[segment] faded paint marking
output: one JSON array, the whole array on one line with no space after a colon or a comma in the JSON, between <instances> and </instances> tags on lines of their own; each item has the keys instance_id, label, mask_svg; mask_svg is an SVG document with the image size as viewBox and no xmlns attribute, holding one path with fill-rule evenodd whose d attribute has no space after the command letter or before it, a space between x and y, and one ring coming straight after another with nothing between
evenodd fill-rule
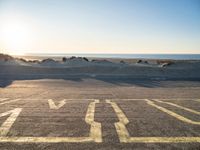
<instances>
[{"instance_id":1,"label":"faded paint marking","mask_svg":"<svg viewBox=\"0 0 200 150\"><path fill-rule=\"evenodd\" d=\"M100 102L98 101L100 100L95 100L95 101L90 103L88 107L87 113L85 118L86 124L87 122L90 126L91 124L90 133L90 137L96 142L102 142L102 134L101 127L101 123L95 122L94 120L95 108L95 104Z\"/></svg>"},{"instance_id":2,"label":"faded paint marking","mask_svg":"<svg viewBox=\"0 0 200 150\"><path fill-rule=\"evenodd\" d=\"M15 102L20 100L22 99L13 99L15 100L4 101L0 103L0 105L3 105L8 103Z\"/></svg>"},{"instance_id":3,"label":"faded paint marking","mask_svg":"<svg viewBox=\"0 0 200 150\"><path fill-rule=\"evenodd\" d=\"M127 118L123 112L120 108L115 102L111 102L110 100L106 100L107 103L111 104L117 116L118 116L119 122L115 123L115 127L119 138L120 142L125 143L193 143L200 143L200 137L131 137L126 127L126 126L129 122Z\"/></svg>"},{"instance_id":4,"label":"faded paint marking","mask_svg":"<svg viewBox=\"0 0 200 150\"><path fill-rule=\"evenodd\" d=\"M193 121L178 114L165 108L155 104L155 103L147 99L146 101L147 103L148 104L166 113L171 116L175 117L177 119L190 124L200 125L200 122L194 121Z\"/></svg>"},{"instance_id":5,"label":"faded paint marking","mask_svg":"<svg viewBox=\"0 0 200 150\"><path fill-rule=\"evenodd\" d=\"M195 114L200 115L200 112L192 109L181 106L170 102L166 102L155 99L154 101L161 103L168 104L169 105L174 106L178 108L182 109Z\"/></svg>"},{"instance_id":6,"label":"faded paint marking","mask_svg":"<svg viewBox=\"0 0 200 150\"><path fill-rule=\"evenodd\" d=\"M14 109L10 111L5 112L0 114L0 117L6 116L10 114L10 115L5 122L1 125L0 130L0 136L6 136L10 129L13 124L22 110L22 108L18 108Z\"/></svg>"},{"instance_id":7,"label":"faded paint marking","mask_svg":"<svg viewBox=\"0 0 200 150\"><path fill-rule=\"evenodd\" d=\"M18 109L1 114L0 113L0 117L3 116L7 115L11 113L12 113L10 119L8 117L7 121L2 125L0 132L2 130L0 138L0 143L5 142L11 142L38 143L57 143L64 142L68 143L72 142L74 143L91 142L95 142L99 143L102 142L101 123L96 122L94 121L95 105L97 103L99 103L99 100L95 100L95 101L90 103L88 107L87 113L85 117L85 121L91 126L90 129L89 137L3 137L8 133L9 129L14 122L17 116L17 112L19 113L20 110Z\"/></svg>"},{"instance_id":8,"label":"faded paint marking","mask_svg":"<svg viewBox=\"0 0 200 150\"><path fill-rule=\"evenodd\" d=\"M8 100L8 98L0 98L0 102L3 101Z\"/></svg>"},{"instance_id":9,"label":"faded paint marking","mask_svg":"<svg viewBox=\"0 0 200 150\"><path fill-rule=\"evenodd\" d=\"M66 100L65 99L61 101L58 102L58 105L56 105L54 101L51 99L49 99L48 102L50 109L54 109L57 110L66 104Z\"/></svg>"}]
</instances>

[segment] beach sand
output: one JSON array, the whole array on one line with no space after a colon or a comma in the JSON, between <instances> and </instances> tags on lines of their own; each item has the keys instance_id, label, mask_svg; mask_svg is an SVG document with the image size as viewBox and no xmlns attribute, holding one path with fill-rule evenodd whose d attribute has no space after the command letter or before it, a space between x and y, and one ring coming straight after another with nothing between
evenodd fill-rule
<instances>
[{"instance_id":1,"label":"beach sand","mask_svg":"<svg viewBox=\"0 0 200 150\"><path fill-rule=\"evenodd\" d=\"M200 80L200 60L149 60L130 59L98 58L83 58L79 57L67 58L63 63L62 58L40 58L36 59L29 56L27 60L16 58L6 61L0 60L0 78L4 80L4 78L13 80L22 79L56 79L79 78L92 78L113 79L146 80ZM34 61L28 61L30 60L36 60Z\"/></svg>"},{"instance_id":2,"label":"beach sand","mask_svg":"<svg viewBox=\"0 0 200 150\"><path fill-rule=\"evenodd\" d=\"M200 61L196 61L190 60L186 61L166 60L153 60L121 59L89 58L89 60L81 58L68 59L64 63L61 58L52 59L45 58L35 61L22 60L14 58L1 59L0 71L0 114L4 113L17 108L23 109L11 128L7 136L0 139L0 148L5 149L87 149L164 149L199 149L200 126L182 121L178 118L170 115L155 107L155 104L173 112L197 122L200 116L176 107L154 101L154 99L175 104L198 111L200 107L199 102L200 92ZM79 143L78 139L75 143L71 143L67 140L64 142L50 143L66 137L88 137L90 132L90 125L84 120L87 113L93 112L94 120L102 125L102 143L89 142ZM116 113L111 104L116 104L122 111L129 122L125 127L128 131L133 141L129 143L120 142L115 125L119 120L120 112ZM98 102L93 111L87 111L91 106L96 99ZM148 143L147 140L151 140L156 138L159 137L157 142ZM6 116L0 119L0 125L5 122ZM166 138L170 138L172 142L166 143ZM139 138L141 143L133 140ZM37 137L43 137L43 143L41 143L41 138ZM17 143L20 137L22 141ZM112 103L107 102L111 99ZM142 140L144 136L146 140ZM168 64L163 66L166 62Z\"/></svg>"}]
</instances>

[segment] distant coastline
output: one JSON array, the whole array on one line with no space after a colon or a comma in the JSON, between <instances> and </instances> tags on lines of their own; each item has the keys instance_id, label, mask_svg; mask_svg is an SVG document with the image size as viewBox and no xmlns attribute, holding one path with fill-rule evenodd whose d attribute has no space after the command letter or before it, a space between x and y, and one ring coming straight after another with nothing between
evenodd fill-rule
<instances>
[{"instance_id":1,"label":"distant coastline","mask_svg":"<svg viewBox=\"0 0 200 150\"><path fill-rule=\"evenodd\" d=\"M70 53L53 53L55 54L49 53L28 53L24 55L27 56L32 56L49 57L69 57L73 56L80 57L100 58L115 58L132 59L165 59L182 60L200 60L200 54L86 54Z\"/></svg>"}]
</instances>

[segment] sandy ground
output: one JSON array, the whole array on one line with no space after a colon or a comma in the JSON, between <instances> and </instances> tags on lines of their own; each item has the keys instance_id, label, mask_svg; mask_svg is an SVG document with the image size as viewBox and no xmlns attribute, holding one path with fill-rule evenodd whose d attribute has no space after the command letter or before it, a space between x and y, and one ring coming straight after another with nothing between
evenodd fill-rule
<instances>
[{"instance_id":1,"label":"sandy ground","mask_svg":"<svg viewBox=\"0 0 200 150\"><path fill-rule=\"evenodd\" d=\"M173 61L173 64L165 67L161 67L155 64L156 60L148 60L149 64L137 64L135 60L124 60L126 64L120 63L121 59L108 59L108 61L86 62L79 58L71 60L65 64L59 62L59 65L68 67L61 67L53 61L49 60L42 64L32 65L22 64L15 61L8 61L6 65L1 60L0 71L0 149L49 149L116 149L190 149L195 150L200 148L200 91L200 61ZM84 65L79 65L84 61Z\"/></svg>"},{"instance_id":2,"label":"sandy ground","mask_svg":"<svg viewBox=\"0 0 200 150\"><path fill-rule=\"evenodd\" d=\"M111 79L122 79L123 83L128 78L129 81L134 80L187 80L200 81L200 60L143 60L138 64L138 59L108 59L104 60L104 58L92 61L90 57L88 61L87 58L75 58L69 58L64 62L59 58L47 59L34 62L24 61L19 59L13 58L6 61L2 58L0 61L0 79L5 79L10 81L8 82L12 82L16 80L21 80L44 79L54 79L81 80L84 78L92 78L102 80L107 82ZM4 86L8 86L10 83L3 85ZM162 65L167 64L166 67Z\"/></svg>"},{"instance_id":3,"label":"sandy ground","mask_svg":"<svg viewBox=\"0 0 200 150\"><path fill-rule=\"evenodd\" d=\"M11 110L18 108L22 109L6 135L0 138L0 149L60 149L149 149L189 149L198 150L200 146L199 142L191 142L175 143L172 141L168 143L163 143L162 137L171 137L172 139L176 137L187 137L189 141L200 136L200 126L170 115L147 103L144 99L148 99L155 104L195 122L200 122L199 115L181 108L164 103L154 101L154 99L158 99L164 102L170 102L197 112L200 110L200 103L198 100L200 96L200 81L139 81L135 81L131 79L125 81L116 79L107 81L103 80L85 78L81 80L46 79L34 80L16 80L4 87L0 88L0 115ZM85 120L88 109L95 98L100 101L95 104L94 121L101 124L102 142L99 143L94 141L81 143L77 142L73 143L65 142L50 143L48 140L44 142L35 142L25 141L17 143L13 142L3 142L4 137L12 138L13 137L19 138L34 137L54 137L89 137L90 133L90 125ZM111 103L106 102L107 98L116 104L125 116L121 117L128 119L129 123L125 125L130 137L133 141L125 142L120 142L120 138L114 124L120 121L120 113L117 114ZM138 137L143 137L147 138L156 137L161 137L160 142L147 143L147 141L133 142ZM56 106L62 106L57 109L51 109L49 102L51 98ZM0 118L0 126L9 118L9 114ZM0 84L8 81L0 80ZM62 104L63 99L67 100Z\"/></svg>"}]
</instances>

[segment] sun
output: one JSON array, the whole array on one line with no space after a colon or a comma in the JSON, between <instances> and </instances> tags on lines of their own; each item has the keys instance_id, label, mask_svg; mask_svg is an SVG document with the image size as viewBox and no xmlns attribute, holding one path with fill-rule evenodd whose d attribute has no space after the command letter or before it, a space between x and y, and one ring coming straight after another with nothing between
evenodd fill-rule
<instances>
[{"instance_id":1,"label":"sun","mask_svg":"<svg viewBox=\"0 0 200 150\"><path fill-rule=\"evenodd\" d=\"M14 55L21 55L25 54L27 49L30 47L32 40L32 30L29 24L26 22L22 20L12 19L13 20L8 20L4 22L1 26L3 42L5 48L8 53Z\"/></svg>"}]
</instances>

